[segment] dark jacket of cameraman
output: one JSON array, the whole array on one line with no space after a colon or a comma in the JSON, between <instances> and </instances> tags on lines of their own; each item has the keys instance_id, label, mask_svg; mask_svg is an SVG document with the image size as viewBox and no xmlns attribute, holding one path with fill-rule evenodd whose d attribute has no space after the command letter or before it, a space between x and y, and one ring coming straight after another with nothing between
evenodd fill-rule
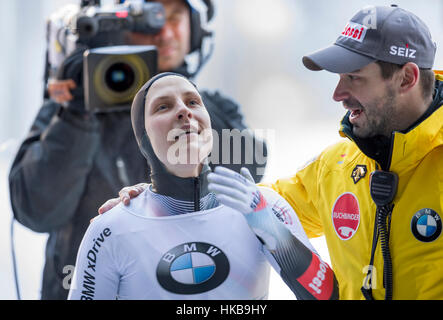
<instances>
[{"instance_id":1,"label":"dark jacket of cameraman","mask_svg":"<svg viewBox=\"0 0 443 320\"><path fill-rule=\"evenodd\" d=\"M42 299L66 299L78 249L82 238L92 218L97 215L97 208L107 200L116 196L122 187L139 183L149 181L149 170L146 161L139 151L132 129L129 110L94 115L87 117L78 115L48 99L39 111L28 136L22 144L14 161L9 176L11 202L15 218L22 224L36 232L46 232L50 234L46 248L46 258L42 287ZM217 93L203 92L202 97L211 117L213 128L221 135L222 129L245 129L243 117L235 103ZM255 156L254 163L245 166L255 174L258 168L264 168L266 164L257 164ZM241 164L224 166L240 171ZM262 177L255 175L257 181ZM266 155L266 145L263 153Z\"/></svg>"}]
</instances>

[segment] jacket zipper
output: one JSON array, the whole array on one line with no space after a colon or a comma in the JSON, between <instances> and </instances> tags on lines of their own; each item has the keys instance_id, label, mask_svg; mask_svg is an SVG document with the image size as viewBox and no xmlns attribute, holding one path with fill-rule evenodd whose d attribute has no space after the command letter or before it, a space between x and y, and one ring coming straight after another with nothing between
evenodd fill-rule
<instances>
[{"instance_id":1,"label":"jacket zipper","mask_svg":"<svg viewBox=\"0 0 443 320\"><path fill-rule=\"evenodd\" d=\"M194 178L194 211L200 211L200 182L199 177L195 177L197 178Z\"/></svg>"}]
</instances>

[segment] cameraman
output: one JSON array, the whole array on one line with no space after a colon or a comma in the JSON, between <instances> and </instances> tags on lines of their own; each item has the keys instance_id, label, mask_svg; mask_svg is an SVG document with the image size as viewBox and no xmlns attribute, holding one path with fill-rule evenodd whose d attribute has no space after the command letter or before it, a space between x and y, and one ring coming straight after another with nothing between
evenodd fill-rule
<instances>
[{"instance_id":1,"label":"cameraman","mask_svg":"<svg viewBox=\"0 0 443 320\"><path fill-rule=\"evenodd\" d=\"M140 153L132 130L129 110L96 114L88 112L84 107L83 90L82 59L84 48L79 48L62 63L58 80L48 83L48 93L27 137L20 147L12 166L9 177L11 202L15 218L22 224L36 232L46 232L50 234L46 248L46 258L42 286L42 299L66 299L77 252L82 238L91 218L95 216L99 206L125 186L149 179L149 168L144 158ZM186 0L160 0L165 9L166 23L159 33L154 35L135 33L126 33L127 44L154 45L158 48L158 71L173 71L189 76L194 76L184 59L190 53L198 53L202 59L202 38L210 37L201 26L199 11ZM202 97L210 115L213 128L221 135L222 129L246 129L239 106L219 93L202 92ZM258 164L254 154L254 164L223 164L237 171L243 166L248 167L257 181L261 179L256 169L264 169L265 164ZM213 15L212 1L205 1L208 19ZM242 162L248 153L253 152L246 143L242 147ZM220 142L219 163L222 157ZM266 156L266 146L264 145L263 155Z\"/></svg>"}]
</instances>

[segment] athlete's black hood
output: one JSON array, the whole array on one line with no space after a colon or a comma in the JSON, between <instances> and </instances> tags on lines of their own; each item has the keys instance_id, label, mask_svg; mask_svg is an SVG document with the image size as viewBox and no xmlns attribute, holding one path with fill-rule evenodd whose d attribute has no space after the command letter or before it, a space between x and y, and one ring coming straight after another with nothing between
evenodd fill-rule
<instances>
[{"instance_id":1,"label":"athlete's black hood","mask_svg":"<svg viewBox=\"0 0 443 320\"><path fill-rule=\"evenodd\" d=\"M177 76L182 77L189 81L193 86L197 88L194 83L181 74L170 72L165 72L157 75L152 78L139 90L134 99L131 109L131 117L134 133L141 152L147 160L151 170L151 174L152 190L156 193L172 197L179 200L194 201L194 207L199 211L199 199L203 197L209 193L207 186L207 181L206 177L210 170L209 164L204 164L199 177L182 178L174 175L168 171L164 165L155 154L145 128L145 102L148 91L155 81L166 76Z\"/></svg>"}]
</instances>

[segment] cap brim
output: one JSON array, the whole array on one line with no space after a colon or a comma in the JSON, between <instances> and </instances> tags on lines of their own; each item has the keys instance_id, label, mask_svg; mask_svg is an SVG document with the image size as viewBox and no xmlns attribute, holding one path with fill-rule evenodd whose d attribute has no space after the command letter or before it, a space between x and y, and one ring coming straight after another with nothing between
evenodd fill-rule
<instances>
[{"instance_id":1,"label":"cap brim","mask_svg":"<svg viewBox=\"0 0 443 320\"><path fill-rule=\"evenodd\" d=\"M356 71L377 60L375 59L355 52L335 44L328 47L317 51L309 55L303 57L302 61L306 68L314 71L325 70L335 73L346 73Z\"/></svg>"}]
</instances>

